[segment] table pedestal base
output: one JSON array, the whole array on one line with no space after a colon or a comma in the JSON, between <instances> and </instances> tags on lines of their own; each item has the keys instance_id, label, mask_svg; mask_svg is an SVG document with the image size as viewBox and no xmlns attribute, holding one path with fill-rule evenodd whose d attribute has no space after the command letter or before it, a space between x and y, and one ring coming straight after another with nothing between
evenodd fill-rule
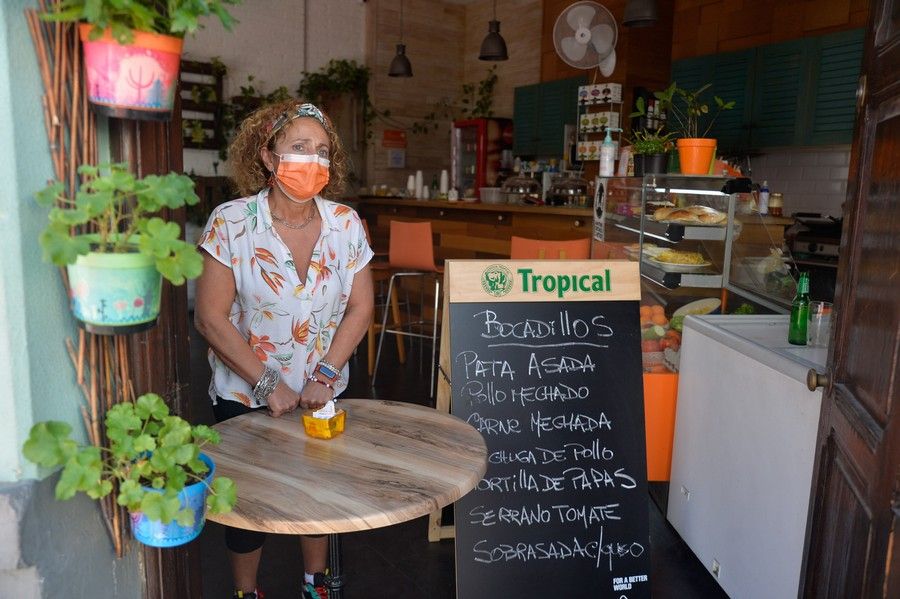
<instances>
[{"instance_id":1,"label":"table pedestal base","mask_svg":"<svg viewBox=\"0 0 900 599\"><path fill-rule=\"evenodd\" d=\"M343 590L344 582L340 560L341 552L341 543L339 534L329 534L329 574L326 580L326 586L328 590L329 599L343 599Z\"/></svg>"}]
</instances>

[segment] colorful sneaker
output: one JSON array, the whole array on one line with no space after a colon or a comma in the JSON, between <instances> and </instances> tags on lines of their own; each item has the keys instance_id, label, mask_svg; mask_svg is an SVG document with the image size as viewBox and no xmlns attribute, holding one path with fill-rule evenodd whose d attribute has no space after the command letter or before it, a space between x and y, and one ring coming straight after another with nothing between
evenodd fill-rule
<instances>
[{"instance_id":1,"label":"colorful sneaker","mask_svg":"<svg viewBox=\"0 0 900 599\"><path fill-rule=\"evenodd\" d=\"M313 575L314 580L313 584L305 583L302 589L302 599L328 599L328 594L326 586L326 574L319 572Z\"/></svg>"},{"instance_id":2,"label":"colorful sneaker","mask_svg":"<svg viewBox=\"0 0 900 599\"><path fill-rule=\"evenodd\" d=\"M264 599L263 593L257 589L252 592L246 592L238 590L234 592L232 599Z\"/></svg>"}]
</instances>

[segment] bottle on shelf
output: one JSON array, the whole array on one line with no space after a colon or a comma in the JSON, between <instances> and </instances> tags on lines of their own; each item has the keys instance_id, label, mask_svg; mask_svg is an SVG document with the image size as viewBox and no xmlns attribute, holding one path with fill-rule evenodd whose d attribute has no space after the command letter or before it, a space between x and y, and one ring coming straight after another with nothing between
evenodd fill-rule
<instances>
[{"instance_id":1,"label":"bottle on shelf","mask_svg":"<svg viewBox=\"0 0 900 599\"><path fill-rule=\"evenodd\" d=\"M809 293L809 274L806 272L801 272L797 287L797 291L792 303L789 323L788 340L790 344L797 345L807 345L807 340L809 309L810 300Z\"/></svg>"},{"instance_id":2,"label":"bottle on shelf","mask_svg":"<svg viewBox=\"0 0 900 599\"><path fill-rule=\"evenodd\" d=\"M599 176L613 176L614 172L616 153L616 145L613 141L611 135L611 131L621 131L621 129L615 128L606 128L606 136L601 146L599 165Z\"/></svg>"},{"instance_id":3,"label":"bottle on shelf","mask_svg":"<svg viewBox=\"0 0 900 599\"><path fill-rule=\"evenodd\" d=\"M768 187L767 180L764 180L759 190L759 201L758 210L759 214L764 215L768 214L769 198L770 191Z\"/></svg>"}]
</instances>

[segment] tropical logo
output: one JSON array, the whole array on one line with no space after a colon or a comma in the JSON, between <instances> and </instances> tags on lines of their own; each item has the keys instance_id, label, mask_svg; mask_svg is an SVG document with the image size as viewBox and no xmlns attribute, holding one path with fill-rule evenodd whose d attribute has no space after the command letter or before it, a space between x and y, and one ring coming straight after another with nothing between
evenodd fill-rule
<instances>
[{"instance_id":1,"label":"tropical logo","mask_svg":"<svg viewBox=\"0 0 900 599\"><path fill-rule=\"evenodd\" d=\"M496 297L501 297L507 294L511 291L513 283L511 271L503 265L495 264L486 268L483 273L481 279L482 287L487 294Z\"/></svg>"}]
</instances>

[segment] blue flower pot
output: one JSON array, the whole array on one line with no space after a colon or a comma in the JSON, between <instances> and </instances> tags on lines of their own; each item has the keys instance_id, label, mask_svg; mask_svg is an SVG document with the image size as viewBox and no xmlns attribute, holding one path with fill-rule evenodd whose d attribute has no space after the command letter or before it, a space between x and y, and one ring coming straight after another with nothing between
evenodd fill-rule
<instances>
[{"instance_id":1,"label":"blue flower pot","mask_svg":"<svg viewBox=\"0 0 900 599\"><path fill-rule=\"evenodd\" d=\"M161 276L157 270L153 258L140 253L91 253L78 257L76 262L67 267L69 282L71 308L74 315L89 332L101 334L115 334L147 329L154 325L160 310Z\"/></svg>"},{"instance_id":2,"label":"blue flower pot","mask_svg":"<svg viewBox=\"0 0 900 599\"><path fill-rule=\"evenodd\" d=\"M209 468L207 475L203 481L188 485L179 493L182 508L187 507L193 511L195 517L193 526L187 527L181 526L174 520L167 524L163 524L158 520L152 520L140 512L132 512L130 516L132 533L135 539L149 546L165 548L177 546L188 543L197 537L205 525L206 501L209 486L214 476L215 466L209 457L202 453L198 456ZM145 491L162 493L162 491L148 487L143 487Z\"/></svg>"}]
</instances>

